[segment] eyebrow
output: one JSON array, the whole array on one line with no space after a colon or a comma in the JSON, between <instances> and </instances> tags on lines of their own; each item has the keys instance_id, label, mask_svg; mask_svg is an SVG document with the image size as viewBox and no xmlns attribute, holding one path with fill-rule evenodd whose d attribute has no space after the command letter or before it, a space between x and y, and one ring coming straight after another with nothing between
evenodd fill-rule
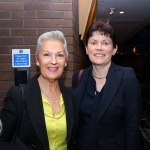
<instances>
[{"instance_id":1,"label":"eyebrow","mask_svg":"<svg viewBox=\"0 0 150 150\"><path fill-rule=\"evenodd\" d=\"M89 39L89 41L93 40L94 41L98 41L94 39Z\"/></svg>"},{"instance_id":2,"label":"eyebrow","mask_svg":"<svg viewBox=\"0 0 150 150\"><path fill-rule=\"evenodd\" d=\"M61 53L61 52L65 53L65 51L59 51L56 53ZM49 50L43 49L45 51L49 53L52 53L48 51Z\"/></svg>"},{"instance_id":3,"label":"eyebrow","mask_svg":"<svg viewBox=\"0 0 150 150\"><path fill-rule=\"evenodd\" d=\"M104 39L101 41L111 41L111 39ZM92 39L89 39L89 41L93 40L94 41L99 41L95 39L90 38Z\"/></svg>"}]
</instances>

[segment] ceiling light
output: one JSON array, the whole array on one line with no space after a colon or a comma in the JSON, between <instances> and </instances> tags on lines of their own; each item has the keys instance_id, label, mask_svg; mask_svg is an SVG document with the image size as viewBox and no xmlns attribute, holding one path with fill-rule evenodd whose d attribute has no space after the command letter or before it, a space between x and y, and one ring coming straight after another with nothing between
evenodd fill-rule
<instances>
[{"instance_id":1,"label":"ceiling light","mask_svg":"<svg viewBox=\"0 0 150 150\"><path fill-rule=\"evenodd\" d=\"M124 14L124 12L122 11L120 11L120 14Z\"/></svg>"},{"instance_id":2,"label":"ceiling light","mask_svg":"<svg viewBox=\"0 0 150 150\"><path fill-rule=\"evenodd\" d=\"M115 8L110 8L110 15L113 15L114 13Z\"/></svg>"},{"instance_id":3,"label":"ceiling light","mask_svg":"<svg viewBox=\"0 0 150 150\"><path fill-rule=\"evenodd\" d=\"M136 53L136 48L135 46L132 50L133 53Z\"/></svg>"}]
</instances>

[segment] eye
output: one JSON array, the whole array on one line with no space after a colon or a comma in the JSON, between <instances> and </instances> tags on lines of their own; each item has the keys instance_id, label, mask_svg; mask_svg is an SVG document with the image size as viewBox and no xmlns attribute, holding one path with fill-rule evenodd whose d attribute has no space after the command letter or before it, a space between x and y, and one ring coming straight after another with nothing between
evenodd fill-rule
<instances>
[{"instance_id":1,"label":"eye","mask_svg":"<svg viewBox=\"0 0 150 150\"><path fill-rule=\"evenodd\" d=\"M49 56L51 56L47 53L42 54L47 57Z\"/></svg>"},{"instance_id":2,"label":"eye","mask_svg":"<svg viewBox=\"0 0 150 150\"><path fill-rule=\"evenodd\" d=\"M57 54L58 57L63 57L65 55L63 54Z\"/></svg>"},{"instance_id":3,"label":"eye","mask_svg":"<svg viewBox=\"0 0 150 150\"><path fill-rule=\"evenodd\" d=\"M102 43L105 45L109 45L109 42L105 41Z\"/></svg>"},{"instance_id":4,"label":"eye","mask_svg":"<svg viewBox=\"0 0 150 150\"><path fill-rule=\"evenodd\" d=\"M95 42L91 42L91 45L95 45L97 43Z\"/></svg>"}]
</instances>

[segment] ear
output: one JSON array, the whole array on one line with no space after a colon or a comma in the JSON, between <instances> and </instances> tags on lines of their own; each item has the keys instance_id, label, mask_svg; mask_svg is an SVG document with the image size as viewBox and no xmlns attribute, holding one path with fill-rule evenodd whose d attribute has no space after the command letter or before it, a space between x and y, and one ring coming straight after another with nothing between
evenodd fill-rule
<instances>
[{"instance_id":1,"label":"ear","mask_svg":"<svg viewBox=\"0 0 150 150\"><path fill-rule=\"evenodd\" d=\"M39 63L37 55L35 55L36 63L37 66L39 66Z\"/></svg>"},{"instance_id":2,"label":"ear","mask_svg":"<svg viewBox=\"0 0 150 150\"><path fill-rule=\"evenodd\" d=\"M65 68L67 66L68 56L65 61Z\"/></svg>"},{"instance_id":3,"label":"ear","mask_svg":"<svg viewBox=\"0 0 150 150\"><path fill-rule=\"evenodd\" d=\"M86 44L85 47L87 56L88 54L88 52Z\"/></svg>"},{"instance_id":4,"label":"ear","mask_svg":"<svg viewBox=\"0 0 150 150\"><path fill-rule=\"evenodd\" d=\"M118 49L118 46L116 44L116 48L113 48L113 52L112 55L115 55Z\"/></svg>"}]
</instances>

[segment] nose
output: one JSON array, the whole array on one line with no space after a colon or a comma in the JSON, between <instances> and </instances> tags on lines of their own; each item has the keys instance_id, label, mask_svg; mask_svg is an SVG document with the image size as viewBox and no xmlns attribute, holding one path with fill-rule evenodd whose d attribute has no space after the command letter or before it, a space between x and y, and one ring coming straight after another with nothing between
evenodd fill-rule
<instances>
[{"instance_id":1,"label":"nose","mask_svg":"<svg viewBox=\"0 0 150 150\"><path fill-rule=\"evenodd\" d=\"M102 49L102 45L103 44L99 43L97 45L97 50L101 50Z\"/></svg>"},{"instance_id":2,"label":"nose","mask_svg":"<svg viewBox=\"0 0 150 150\"><path fill-rule=\"evenodd\" d=\"M56 56L53 55L51 58L51 64L53 64L53 65L57 64L57 61Z\"/></svg>"}]
</instances>

